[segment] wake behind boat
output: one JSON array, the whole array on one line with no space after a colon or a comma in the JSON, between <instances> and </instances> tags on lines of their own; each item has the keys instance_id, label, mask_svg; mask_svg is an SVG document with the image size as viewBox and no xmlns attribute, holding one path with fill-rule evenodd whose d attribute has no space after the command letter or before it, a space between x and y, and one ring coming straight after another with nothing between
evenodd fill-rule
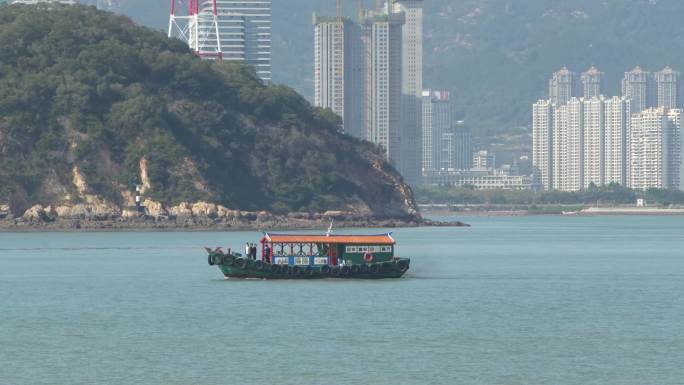
<instances>
[{"instance_id":1,"label":"wake behind boat","mask_svg":"<svg viewBox=\"0 0 684 385\"><path fill-rule=\"evenodd\" d=\"M246 247L244 255L229 249L225 253L221 248L211 249L207 247L209 265L216 265L226 278L296 279L345 278L370 279L399 278L409 269L410 259L395 257L396 243L390 233L377 235L333 235L329 233L324 235L263 233L258 251L256 245Z\"/></svg>"}]
</instances>

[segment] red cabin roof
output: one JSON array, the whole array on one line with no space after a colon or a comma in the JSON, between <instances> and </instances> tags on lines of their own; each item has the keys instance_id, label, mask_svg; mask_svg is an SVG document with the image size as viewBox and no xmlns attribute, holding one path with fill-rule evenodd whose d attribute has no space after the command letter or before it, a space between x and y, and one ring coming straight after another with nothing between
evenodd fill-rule
<instances>
[{"instance_id":1,"label":"red cabin roof","mask_svg":"<svg viewBox=\"0 0 684 385\"><path fill-rule=\"evenodd\" d=\"M277 243L292 243L296 244L300 243L331 244L356 245L393 245L396 243L390 234L374 235L317 235L295 234L273 234L265 233L262 242Z\"/></svg>"}]
</instances>

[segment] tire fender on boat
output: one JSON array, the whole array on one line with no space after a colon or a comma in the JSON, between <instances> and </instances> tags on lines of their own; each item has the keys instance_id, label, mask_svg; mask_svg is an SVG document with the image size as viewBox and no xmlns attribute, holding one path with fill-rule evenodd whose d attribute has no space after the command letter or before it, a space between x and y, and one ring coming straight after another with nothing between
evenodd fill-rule
<instances>
[{"instance_id":1,"label":"tire fender on boat","mask_svg":"<svg viewBox=\"0 0 684 385\"><path fill-rule=\"evenodd\" d=\"M408 262L405 260L400 260L396 262L396 266L397 270L401 272L406 272L404 271L408 270Z\"/></svg>"},{"instance_id":2,"label":"tire fender on boat","mask_svg":"<svg viewBox=\"0 0 684 385\"><path fill-rule=\"evenodd\" d=\"M208 256L208 264L211 266L215 265L214 264L213 253L209 253Z\"/></svg>"},{"instance_id":3,"label":"tire fender on boat","mask_svg":"<svg viewBox=\"0 0 684 385\"><path fill-rule=\"evenodd\" d=\"M247 259L242 258L238 258L236 264L238 268L244 269L247 267L248 263Z\"/></svg>"}]
</instances>

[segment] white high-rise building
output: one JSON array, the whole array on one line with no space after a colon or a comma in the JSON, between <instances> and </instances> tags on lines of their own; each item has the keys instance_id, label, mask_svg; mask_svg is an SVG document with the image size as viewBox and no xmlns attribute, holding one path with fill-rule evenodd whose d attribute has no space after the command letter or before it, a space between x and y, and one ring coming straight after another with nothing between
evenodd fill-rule
<instances>
[{"instance_id":1,"label":"white high-rise building","mask_svg":"<svg viewBox=\"0 0 684 385\"><path fill-rule=\"evenodd\" d=\"M367 12L364 16L362 21L365 58L365 94L364 98L366 107L364 112L366 139L381 146L385 150L387 158L395 167L399 168L402 154L401 141L402 69L402 27L404 23L404 15L400 13L374 12Z\"/></svg>"},{"instance_id":2,"label":"white high-rise building","mask_svg":"<svg viewBox=\"0 0 684 385\"><path fill-rule=\"evenodd\" d=\"M554 105L548 100L540 100L533 105L533 172L538 181L545 190L553 189L552 168L552 137L553 133L552 126Z\"/></svg>"},{"instance_id":3,"label":"white high-rise building","mask_svg":"<svg viewBox=\"0 0 684 385\"><path fill-rule=\"evenodd\" d=\"M670 109L668 112L668 118L670 125L668 145L668 163L667 168L668 180L668 184L667 188L674 189L678 189L682 182L681 178L682 160L681 148L682 144L682 121L684 110L680 109Z\"/></svg>"},{"instance_id":4,"label":"white high-rise building","mask_svg":"<svg viewBox=\"0 0 684 385\"><path fill-rule=\"evenodd\" d=\"M329 108L342 118L344 132L358 138L364 138L363 117L363 51L360 27L348 19L314 16L314 105L318 107Z\"/></svg>"},{"instance_id":5,"label":"white high-rise building","mask_svg":"<svg viewBox=\"0 0 684 385\"><path fill-rule=\"evenodd\" d=\"M187 14L182 14L183 2L173 1L169 25L169 37L176 37L184 40L197 55L203 58L240 62L252 66L259 77L266 82L271 81L271 1L257 0L197 0L197 4L189 10Z\"/></svg>"},{"instance_id":6,"label":"white high-rise building","mask_svg":"<svg viewBox=\"0 0 684 385\"><path fill-rule=\"evenodd\" d=\"M564 191L576 191L581 189L583 184L584 162L583 153L584 155L583 129L585 118L585 111L584 100L572 97L566 104L556 108L553 113L552 138L552 163L553 189Z\"/></svg>"},{"instance_id":7,"label":"white high-rise building","mask_svg":"<svg viewBox=\"0 0 684 385\"><path fill-rule=\"evenodd\" d=\"M586 121L587 110L583 99L573 98L567 104L568 111L567 120L567 130L565 146L565 173L562 177L562 185L556 189L567 191L576 191L581 189L584 183L585 163L585 156L584 125Z\"/></svg>"},{"instance_id":8,"label":"white high-rise building","mask_svg":"<svg viewBox=\"0 0 684 385\"><path fill-rule=\"evenodd\" d=\"M549 81L549 98L554 105L562 105L568 102L572 97L579 96L579 85L576 73L572 72L568 68L564 67L554 73Z\"/></svg>"},{"instance_id":9,"label":"white high-rise building","mask_svg":"<svg viewBox=\"0 0 684 385\"><path fill-rule=\"evenodd\" d=\"M591 185L600 186L604 184L604 101L602 97L595 97L590 99L582 101L584 111L582 124L583 134L583 152L582 157L583 161L582 188L587 190Z\"/></svg>"},{"instance_id":10,"label":"white high-rise building","mask_svg":"<svg viewBox=\"0 0 684 385\"><path fill-rule=\"evenodd\" d=\"M604 122L604 184L618 183L623 186L628 186L627 162L628 152L628 133L630 113L630 101L626 99L615 96L615 97L604 100L604 111L605 115Z\"/></svg>"},{"instance_id":11,"label":"white high-rise building","mask_svg":"<svg viewBox=\"0 0 684 385\"><path fill-rule=\"evenodd\" d=\"M598 97L601 95L604 88L604 73L598 70L596 67L592 66L586 71L581 74L581 79L583 91L583 97L586 99L590 99L594 97Z\"/></svg>"},{"instance_id":12,"label":"white high-rise building","mask_svg":"<svg viewBox=\"0 0 684 385\"><path fill-rule=\"evenodd\" d=\"M631 99L632 113L638 113L655 105L655 85L651 73L644 70L638 66L626 73L622 81L622 96L628 99Z\"/></svg>"},{"instance_id":13,"label":"white high-rise building","mask_svg":"<svg viewBox=\"0 0 684 385\"><path fill-rule=\"evenodd\" d=\"M630 124L630 187L642 190L653 188L678 188L680 184L680 158L681 150L680 133L681 125L680 118L681 114L680 110L671 110L666 112L663 108L650 108L632 116Z\"/></svg>"},{"instance_id":14,"label":"white high-rise building","mask_svg":"<svg viewBox=\"0 0 684 385\"><path fill-rule=\"evenodd\" d=\"M447 171L451 163L450 158L454 155L455 145L452 127L453 123L452 105L449 91L429 90L424 90L422 98L422 142L423 146L422 155L422 168L423 174L436 171Z\"/></svg>"},{"instance_id":15,"label":"white high-rise building","mask_svg":"<svg viewBox=\"0 0 684 385\"><path fill-rule=\"evenodd\" d=\"M569 156L567 152L568 146L568 134L569 112L567 103L552 109L551 136L551 160L550 164L552 180L549 189L566 190L566 179Z\"/></svg>"},{"instance_id":16,"label":"white high-rise building","mask_svg":"<svg viewBox=\"0 0 684 385\"><path fill-rule=\"evenodd\" d=\"M666 68L654 74L657 92L657 107L662 107L666 110L675 109L679 108L680 89L679 82L680 73L667 66Z\"/></svg>"},{"instance_id":17,"label":"white high-rise building","mask_svg":"<svg viewBox=\"0 0 684 385\"><path fill-rule=\"evenodd\" d=\"M346 30L344 20L335 18L324 18L314 15L314 105L318 107L329 108L340 117L344 117L345 107L345 34Z\"/></svg>"},{"instance_id":18,"label":"white high-rise building","mask_svg":"<svg viewBox=\"0 0 684 385\"><path fill-rule=\"evenodd\" d=\"M401 122L402 126L401 133L401 157L399 163L399 170L409 184L415 184L420 180L421 160L421 152L424 147L421 144L422 137L421 101L423 85L423 0L394 0L392 4L392 12L403 14L404 22L402 29L402 99Z\"/></svg>"},{"instance_id":19,"label":"white high-rise building","mask_svg":"<svg viewBox=\"0 0 684 385\"><path fill-rule=\"evenodd\" d=\"M548 101L539 101L533 107L534 114L533 127L533 146L540 159L545 159L543 144L550 143L550 182L548 188L563 191L578 191L587 189L592 185L600 186L615 182L624 186L628 186L628 133L630 110L630 101L623 98L615 97L608 99L601 96L589 99L571 98L565 105L555 106ZM549 108L552 112L552 120L547 130L545 113ZM534 160L535 172L546 165Z\"/></svg>"}]
</instances>

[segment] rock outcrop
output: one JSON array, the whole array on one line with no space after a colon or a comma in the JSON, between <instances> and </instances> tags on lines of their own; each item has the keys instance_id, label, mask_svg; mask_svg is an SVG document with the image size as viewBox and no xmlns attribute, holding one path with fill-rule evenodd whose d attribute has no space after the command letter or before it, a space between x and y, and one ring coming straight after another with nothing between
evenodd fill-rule
<instances>
[{"instance_id":1,"label":"rock outcrop","mask_svg":"<svg viewBox=\"0 0 684 385\"><path fill-rule=\"evenodd\" d=\"M121 208L102 204L87 204L83 203L72 205L49 206L35 205L26 210L20 218L12 219L8 205L0 205L0 229L7 228L19 229L26 228L57 229L133 229L140 228L175 229L179 228L260 230L267 229L318 229L325 230L333 220L336 227L395 227L416 226L424 224L433 226L440 225L428 221L376 218L351 212L337 211L329 211L318 213L301 212L279 215L264 211L246 211L232 210L220 205L206 202L185 202L168 208L161 203L145 199L143 209L139 211L132 207Z\"/></svg>"}]
</instances>

